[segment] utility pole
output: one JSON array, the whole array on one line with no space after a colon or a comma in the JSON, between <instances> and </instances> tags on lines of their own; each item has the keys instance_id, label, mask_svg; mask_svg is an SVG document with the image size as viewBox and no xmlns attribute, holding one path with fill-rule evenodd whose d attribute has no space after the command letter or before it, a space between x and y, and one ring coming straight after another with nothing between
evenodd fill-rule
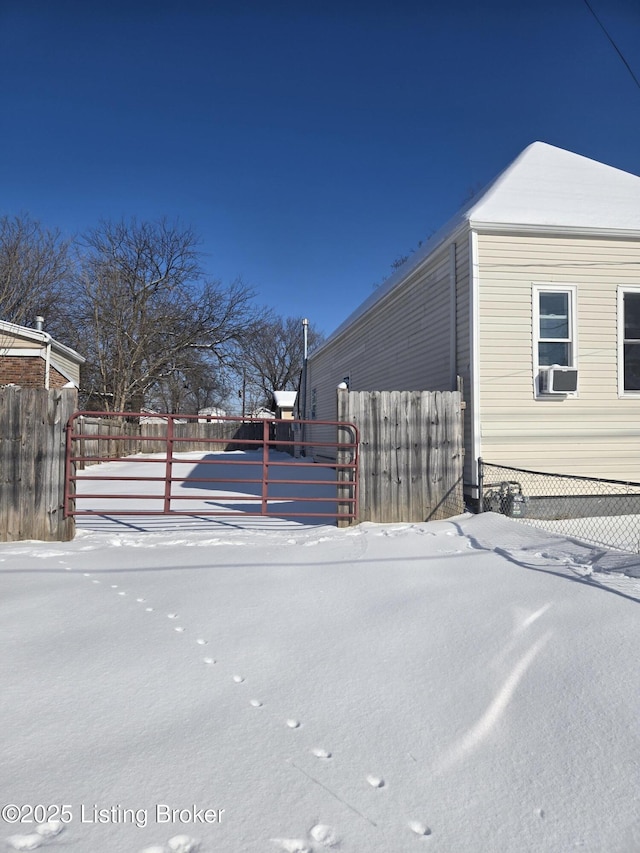
<instances>
[{"instance_id":1,"label":"utility pole","mask_svg":"<svg viewBox=\"0 0 640 853\"><path fill-rule=\"evenodd\" d=\"M303 333L303 365L301 381L301 418L306 420L307 377L308 351L308 332L309 320L305 317L302 321Z\"/></svg>"},{"instance_id":2,"label":"utility pole","mask_svg":"<svg viewBox=\"0 0 640 853\"><path fill-rule=\"evenodd\" d=\"M303 363L300 394L301 404L301 409L300 416L304 421L307 417L307 412L306 408L307 402L307 376L308 354L308 332L309 320L305 317L302 321L303 333ZM301 441L305 441L305 425L303 422L301 432ZM306 452L303 444L302 449L302 455L306 457Z\"/></svg>"}]
</instances>

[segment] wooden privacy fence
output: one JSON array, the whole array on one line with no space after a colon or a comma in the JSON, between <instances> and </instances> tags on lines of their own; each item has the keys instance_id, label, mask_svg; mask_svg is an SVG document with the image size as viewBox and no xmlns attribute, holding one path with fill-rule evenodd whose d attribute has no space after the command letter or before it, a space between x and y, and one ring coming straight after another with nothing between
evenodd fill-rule
<instances>
[{"instance_id":1,"label":"wooden privacy fence","mask_svg":"<svg viewBox=\"0 0 640 853\"><path fill-rule=\"evenodd\" d=\"M390 522L421 521L448 517L463 511L462 480L463 458L462 401L460 392L395 391L391 392L352 392L340 390L338 394L338 421L356 424L360 432L359 521ZM63 516L65 453L65 426L78 406L75 389L51 390L10 387L0 388L0 541L35 539L47 541L66 541L72 539L75 531L74 520ZM166 424L142 424L122 421L122 435L165 436ZM221 426L213 422L192 424L194 444L204 434L209 435ZM104 428L97 419L87 418L87 442ZM227 449L233 449L233 438L240 438L236 426ZM113 442L121 447L130 441L120 439ZM90 456L91 447L83 452Z\"/></svg>"},{"instance_id":2,"label":"wooden privacy fence","mask_svg":"<svg viewBox=\"0 0 640 853\"><path fill-rule=\"evenodd\" d=\"M34 389L7 386L0 389L0 541L36 540L53 541L67 541L73 538L75 531L74 518L63 518L65 457L65 429L68 419L77 407L77 392L73 389L54 390Z\"/></svg>"},{"instance_id":3,"label":"wooden privacy fence","mask_svg":"<svg viewBox=\"0 0 640 853\"><path fill-rule=\"evenodd\" d=\"M359 521L386 522L414 522L446 518L463 512L463 470L464 454L463 431L463 403L460 391L351 391L338 389L338 420L353 423L358 427L361 438L359 480Z\"/></svg>"}]
</instances>

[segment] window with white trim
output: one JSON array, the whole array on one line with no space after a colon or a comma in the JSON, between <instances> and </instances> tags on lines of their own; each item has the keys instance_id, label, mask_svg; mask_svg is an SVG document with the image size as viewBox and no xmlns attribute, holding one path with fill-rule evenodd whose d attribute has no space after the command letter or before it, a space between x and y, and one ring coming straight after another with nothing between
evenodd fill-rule
<instances>
[{"instance_id":1,"label":"window with white trim","mask_svg":"<svg viewBox=\"0 0 640 853\"><path fill-rule=\"evenodd\" d=\"M620 387L621 393L640 393L640 289L620 290L619 302L619 339L621 343L619 349L619 359Z\"/></svg>"},{"instance_id":2,"label":"window with white trim","mask_svg":"<svg viewBox=\"0 0 640 853\"><path fill-rule=\"evenodd\" d=\"M577 367L576 300L576 286L560 287L553 285L533 285L533 311L534 329L533 340L534 372L536 380L539 380L540 371L553 365L572 368ZM539 381L536 381L536 392L540 392Z\"/></svg>"}]
</instances>

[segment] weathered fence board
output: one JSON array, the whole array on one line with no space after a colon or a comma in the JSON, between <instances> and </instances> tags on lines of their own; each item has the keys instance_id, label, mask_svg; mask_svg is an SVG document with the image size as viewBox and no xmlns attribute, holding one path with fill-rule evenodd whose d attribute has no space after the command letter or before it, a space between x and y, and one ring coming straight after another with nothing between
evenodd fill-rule
<instances>
[{"instance_id":1,"label":"weathered fence board","mask_svg":"<svg viewBox=\"0 0 640 853\"><path fill-rule=\"evenodd\" d=\"M463 404L460 392L398 391L356 391L338 390L338 420L353 423L359 428L361 440L359 487L359 521L388 522L423 521L450 517L463 511Z\"/></svg>"},{"instance_id":2,"label":"weathered fence board","mask_svg":"<svg viewBox=\"0 0 640 853\"><path fill-rule=\"evenodd\" d=\"M38 540L51 541L66 541L73 538L75 530L74 519L63 517L65 450L65 427L68 419L76 409L77 394L74 389L52 390L23 388L8 386L0 389L0 541Z\"/></svg>"}]
</instances>

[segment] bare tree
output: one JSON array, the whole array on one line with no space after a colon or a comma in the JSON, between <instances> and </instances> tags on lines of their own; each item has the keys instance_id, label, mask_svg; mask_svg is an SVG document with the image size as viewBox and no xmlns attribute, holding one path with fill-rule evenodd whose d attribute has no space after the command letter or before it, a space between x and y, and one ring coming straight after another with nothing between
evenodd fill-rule
<instances>
[{"instance_id":1,"label":"bare tree","mask_svg":"<svg viewBox=\"0 0 640 853\"><path fill-rule=\"evenodd\" d=\"M196 414L205 408L214 407L222 409L226 408L225 402L232 392L226 374L219 369L220 365L217 359L208 353L190 348L178 356L172 365L168 366L148 390L146 404L156 411L173 413Z\"/></svg>"},{"instance_id":2,"label":"bare tree","mask_svg":"<svg viewBox=\"0 0 640 853\"><path fill-rule=\"evenodd\" d=\"M205 282L199 260L198 239L191 229L163 219L153 222L104 222L86 234L80 244L79 273L75 280L72 304L72 323L67 335L89 360L83 375L83 386L92 407L115 411L137 411L143 407L151 390L177 370L184 371L201 361L200 354L207 352L221 363L227 358L234 346L253 326L256 320L251 291L239 282L224 287L220 282Z\"/></svg>"},{"instance_id":3,"label":"bare tree","mask_svg":"<svg viewBox=\"0 0 640 853\"><path fill-rule=\"evenodd\" d=\"M262 394L262 403L268 406L272 404L274 390L299 390L300 378L303 365L304 349L302 318L296 317L278 317L271 315L264 320L247 340L243 350L244 362L248 376L253 384L259 388ZM313 351L323 341L324 335L311 324L308 331L308 343L309 351Z\"/></svg>"},{"instance_id":4,"label":"bare tree","mask_svg":"<svg viewBox=\"0 0 640 853\"><path fill-rule=\"evenodd\" d=\"M0 319L24 325L32 325L36 315L49 316L60 302L62 291L71 274L71 262L68 241L64 240L59 231L47 229L24 213L13 217L6 216L0 217Z\"/></svg>"}]
</instances>

